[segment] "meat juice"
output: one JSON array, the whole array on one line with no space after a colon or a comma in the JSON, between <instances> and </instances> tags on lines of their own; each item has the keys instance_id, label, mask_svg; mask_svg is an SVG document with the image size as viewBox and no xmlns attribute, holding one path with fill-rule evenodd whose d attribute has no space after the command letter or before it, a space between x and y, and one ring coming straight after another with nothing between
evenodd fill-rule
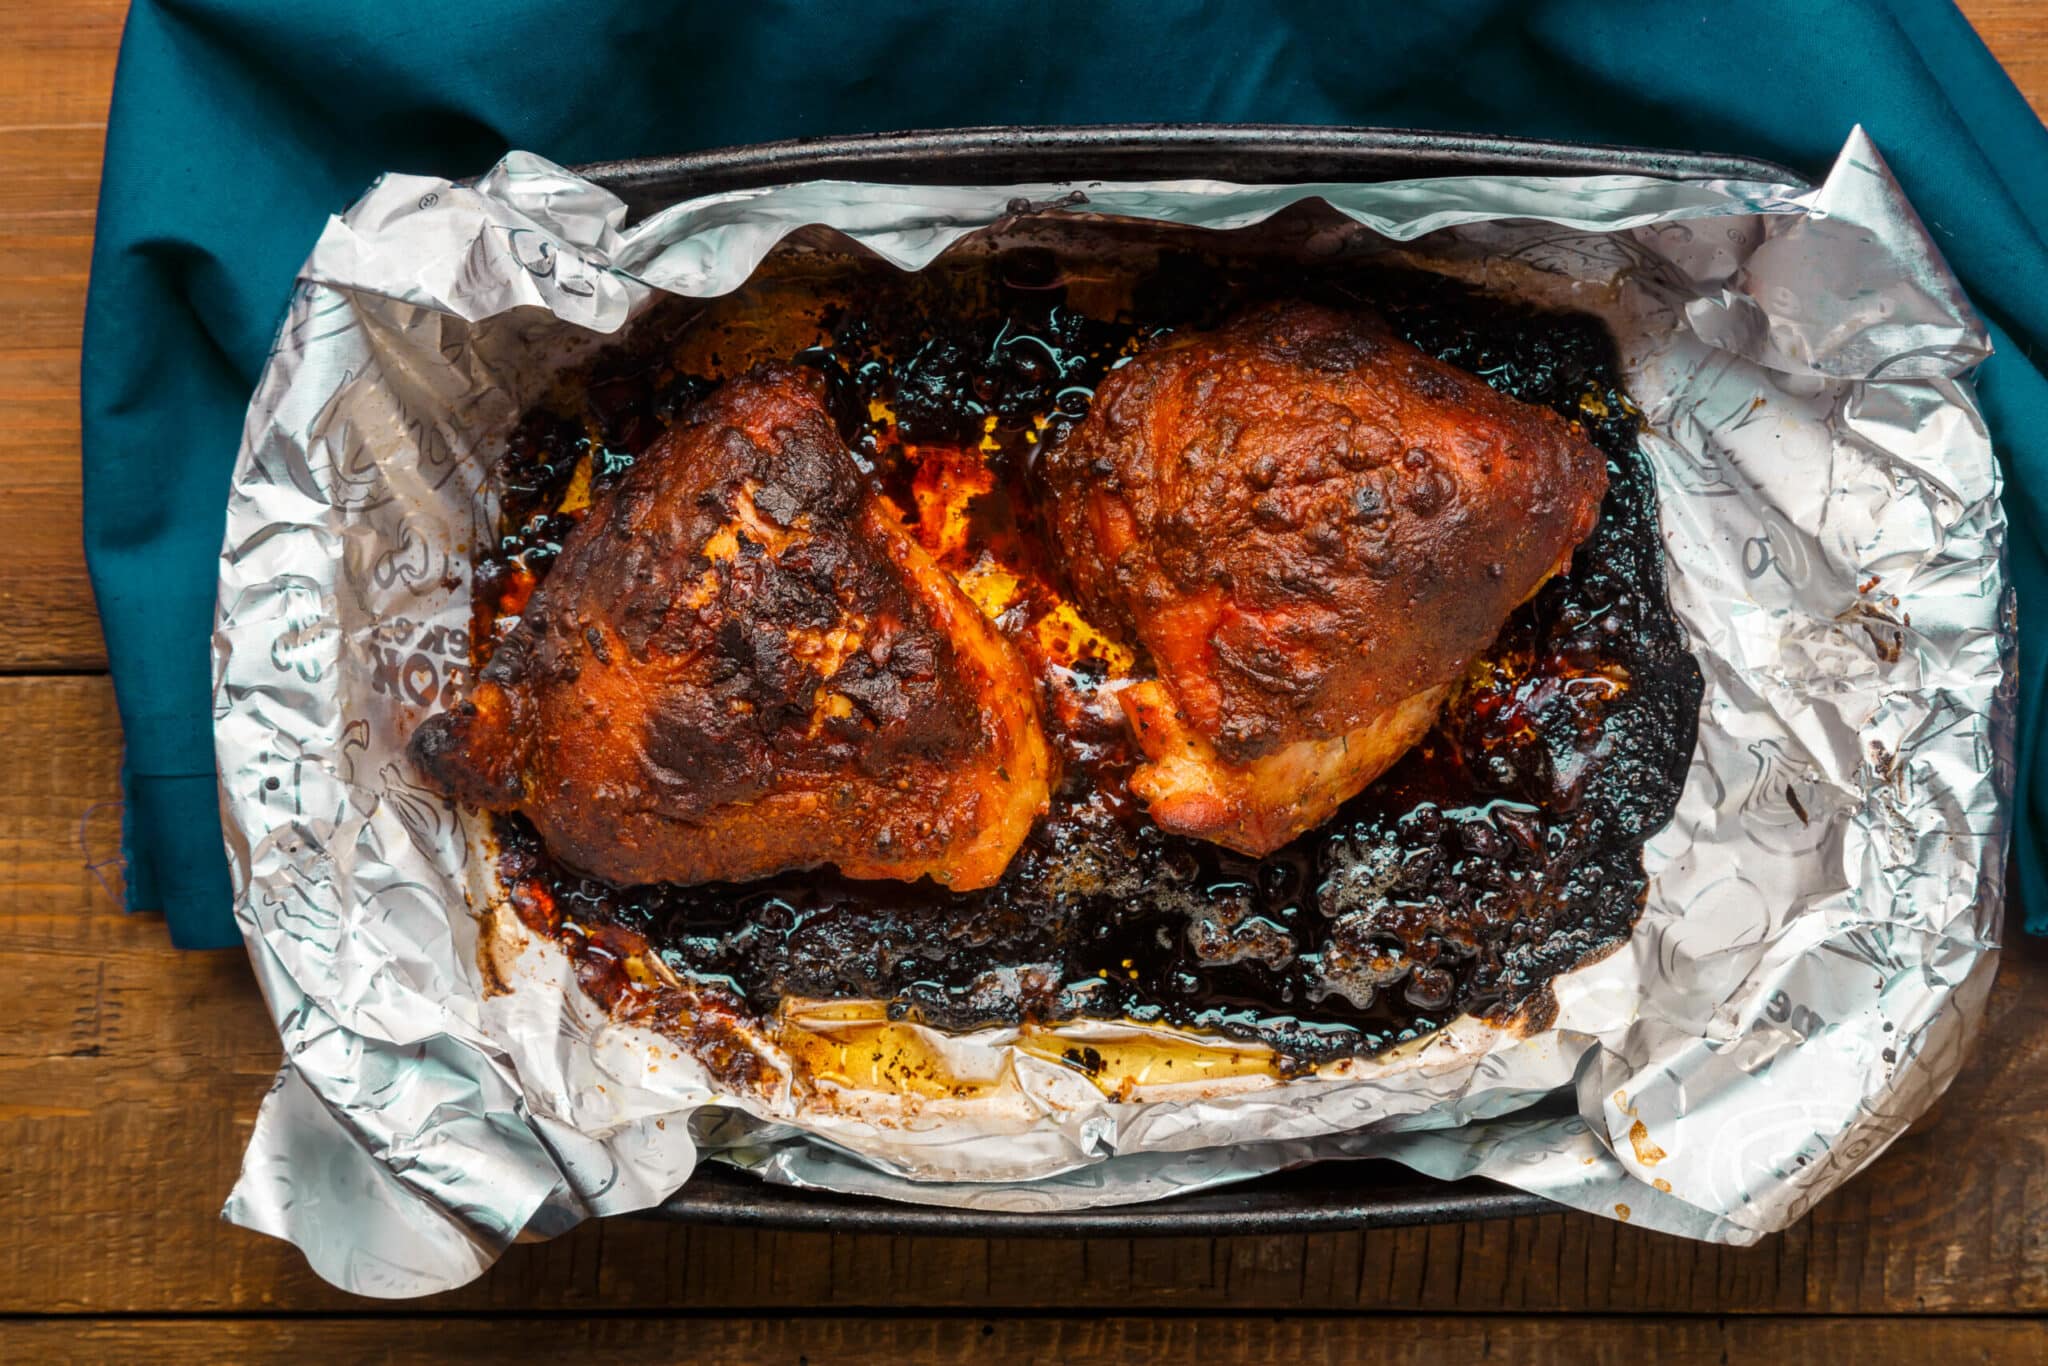
<instances>
[{"instance_id":1,"label":"meat juice","mask_svg":"<svg viewBox=\"0 0 2048 1366\"><path fill-rule=\"evenodd\" d=\"M971 893L808 870L747 883L616 887L561 867L519 815L494 816L502 876L523 919L568 947L592 996L657 1023L768 1018L787 1001L881 1002L873 1017L955 1030L1089 1018L1177 1026L1250 1044L1280 1072L1394 1048L1466 1014L1541 1024L1551 979L1626 940L1646 893L1642 845L1670 819L1694 746L1702 681L1665 598L1654 489L1608 335L1592 316L1539 311L1418 273L1237 256L1170 234L1142 235L1145 249L1120 255L1042 246L957 253L914 275L862 260L779 253L739 292L716 301L666 300L523 419L500 458L503 537L473 573L479 663L545 574L573 522L691 402L758 362L795 358L820 369L833 415L864 473L977 605L1018 643L1039 674L1041 711L1064 766L1050 809L995 886ZM1096 630L1063 594L1058 553L1045 537L1037 457L1081 418L1102 375L1149 341L1282 296L1377 309L1406 340L1510 395L1576 421L1608 458L1609 487L1596 528L1561 572L1512 615L1419 745L1325 824L1261 860L1158 830L1124 784L1137 759L1113 693L1146 667L1137 650ZM960 1090L897 1052L878 1085ZM1098 1049L1061 1048L1054 1056L1093 1076L1112 1070Z\"/></svg>"}]
</instances>

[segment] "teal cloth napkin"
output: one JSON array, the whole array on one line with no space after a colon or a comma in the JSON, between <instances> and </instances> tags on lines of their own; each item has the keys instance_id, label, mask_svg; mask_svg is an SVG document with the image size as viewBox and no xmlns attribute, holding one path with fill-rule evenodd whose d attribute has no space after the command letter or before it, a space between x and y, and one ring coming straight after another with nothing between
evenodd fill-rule
<instances>
[{"instance_id":1,"label":"teal cloth napkin","mask_svg":"<svg viewBox=\"0 0 2048 1366\"><path fill-rule=\"evenodd\" d=\"M208 645L227 490L242 420L299 265L329 214L343 209L383 170L472 175L515 146L570 164L806 135L971 124L1220 121L1338 123L1506 133L1759 155L1817 174L1859 121L1871 132L1991 326L2000 353L1981 370L1980 397L2008 470L2012 570L2026 605L2043 589L2048 483L2048 380L2033 357L2048 354L2048 134L1958 12L1938 0L1419 0L1341 5L1316 0L981 3L645 3L640 0L406 0L135 0L124 37L109 124L85 336L82 388L86 548L127 742L125 846L130 906L164 912L174 943L196 949L237 943L214 789ZM2038 832L2048 829L2048 786L2035 784L2044 633L2023 634L2018 868L2036 929L2048 930Z\"/></svg>"}]
</instances>

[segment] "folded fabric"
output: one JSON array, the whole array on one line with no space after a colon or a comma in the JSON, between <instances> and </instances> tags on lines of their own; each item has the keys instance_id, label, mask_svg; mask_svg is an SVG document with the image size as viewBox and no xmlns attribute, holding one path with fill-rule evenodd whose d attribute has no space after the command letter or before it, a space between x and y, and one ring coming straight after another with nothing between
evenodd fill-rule
<instances>
[{"instance_id":1,"label":"folded fabric","mask_svg":"<svg viewBox=\"0 0 2048 1366\"><path fill-rule=\"evenodd\" d=\"M300 263L324 223L385 170L471 175L514 146L572 163L806 135L970 124L1213 121L1337 123L1494 132L1761 155L1816 173L1859 121L1876 140L1993 329L1999 352L1980 372L1981 403L2007 465L2011 572L2025 603L2047 582L2048 380L2030 357L2048 354L2048 133L1958 12L1938 0L1729 0L1707 7L1572 0L1418 0L1396 7L1288 2L1223 7L1196 0L931 6L903 0L847 5L415 0L398 7L361 0L135 0L124 37L108 133L85 338L83 394L86 547L127 742L125 839L131 907L163 911L181 947L237 943L213 789L208 647L226 495L243 416ZM2034 774L2043 661L2040 639L2022 634L2017 852L2025 903L2048 930L2037 830L2048 828Z\"/></svg>"}]
</instances>

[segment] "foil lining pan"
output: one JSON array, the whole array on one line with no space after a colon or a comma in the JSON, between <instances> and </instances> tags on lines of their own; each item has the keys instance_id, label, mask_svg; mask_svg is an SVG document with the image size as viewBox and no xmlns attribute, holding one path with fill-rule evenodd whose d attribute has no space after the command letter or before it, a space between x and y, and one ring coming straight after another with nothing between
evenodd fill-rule
<instances>
[{"instance_id":1,"label":"foil lining pan","mask_svg":"<svg viewBox=\"0 0 2048 1366\"><path fill-rule=\"evenodd\" d=\"M1332 1157L1388 1157L1440 1178L1481 1174L1565 1204L1686 1236L1741 1245L1787 1225L1885 1148L1953 1079L1995 970L2011 781L2014 637L1997 466L1966 375L1989 351L1985 332L1877 152L1859 129L1820 188L1630 176L1474 176L1369 184L1088 183L935 188L825 181L708 195L629 226L615 196L538 157L513 153L475 184L390 175L326 229L307 262L248 416L230 500L214 641L216 750L239 920L285 1050L224 1217L293 1241L328 1280L367 1296L418 1296L475 1278L512 1242L659 1203L712 1156L789 1184L996 1211L1135 1202ZM1121 1103L1000 1031L931 1040L953 1065L1004 1083L980 1101L907 1110L899 1096L727 1097L662 1039L599 1014L561 953L488 910L500 895L473 821L416 782L402 748L417 720L457 696L467 659L466 548L494 531L489 459L555 371L591 354L664 291L705 297L734 289L789 232L822 224L911 271L971 233L998 233L1020 211L1240 228L1312 197L1336 211L1305 251L1374 253L1605 317L1616 336L1659 486L1671 598L1707 679L1699 745L1675 821L1647 847L1651 891L1632 940L1556 981L1556 1018L1535 1034L1463 1019L1422 1045L1304 1077L1148 1089ZM1522 1113L1560 1089L1576 1097L1576 1115ZM483 952L510 966L510 990L486 989ZM1124 1026L1064 1026L1079 1040Z\"/></svg>"}]
</instances>

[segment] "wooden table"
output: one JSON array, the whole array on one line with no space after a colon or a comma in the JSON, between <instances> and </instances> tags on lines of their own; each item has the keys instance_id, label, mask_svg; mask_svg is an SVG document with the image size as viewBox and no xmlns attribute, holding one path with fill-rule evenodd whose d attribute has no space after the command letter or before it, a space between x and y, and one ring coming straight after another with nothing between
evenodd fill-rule
<instances>
[{"instance_id":1,"label":"wooden table","mask_svg":"<svg viewBox=\"0 0 2048 1366\"><path fill-rule=\"evenodd\" d=\"M2048 1359L2048 1333L2027 1320L2048 1303L2048 945L2017 940L2007 954L1972 1063L1934 1115L1793 1231L1744 1250L1699 1245L1575 1214L1370 1233L1212 1239L966 1240L748 1232L623 1220L588 1224L556 1242L517 1248L477 1284L431 1301L394 1306L354 1300L318 1281L291 1247L217 1222L279 1047L241 955L174 953L155 917L123 915L118 894L119 730L79 543L77 388L81 321L104 123L123 0L0 3L0 564L0 1210L0 1358L287 1356L303 1360L579 1348L630 1356L791 1360L869 1353L907 1360L1119 1360L1170 1355L1229 1360L1429 1359L1722 1361L1772 1354L1810 1362ZM1973 0L1965 7L2038 107L2048 104L2048 3Z\"/></svg>"}]
</instances>

